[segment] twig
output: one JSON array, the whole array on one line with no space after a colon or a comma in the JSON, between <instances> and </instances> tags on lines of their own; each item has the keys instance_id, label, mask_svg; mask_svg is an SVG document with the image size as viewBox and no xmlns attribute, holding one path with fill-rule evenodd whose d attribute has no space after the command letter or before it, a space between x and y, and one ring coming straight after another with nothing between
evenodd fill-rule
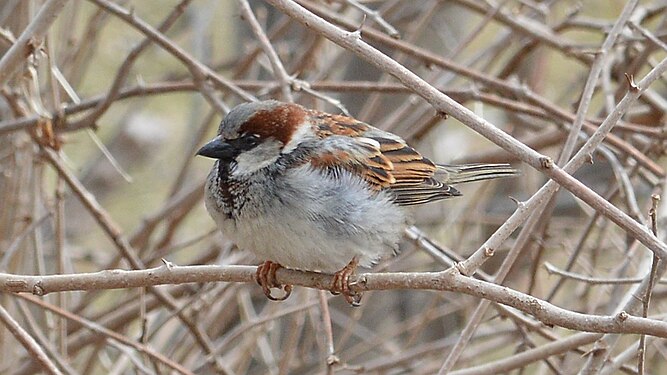
<instances>
[{"instance_id":1,"label":"twig","mask_svg":"<svg viewBox=\"0 0 667 375\"><path fill-rule=\"evenodd\" d=\"M645 28L633 21L628 24L633 29L639 31L642 35L652 43L663 50L667 51L667 45L663 42L654 34Z\"/></svg>"},{"instance_id":2,"label":"twig","mask_svg":"<svg viewBox=\"0 0 667 375\"><path fill-rule=\"evenodd\" d=\"M45 335L40 329L39 325L23 300L17 299L16 304L22 315L28 330L32 333L33 337L40 347L45 350L46 354L51 357L63 372L68 375L76 375L77 371L73 369L71 365L63 358L64 352L62 356L58 353L58 349L53 346Z\"/></svg>"},{"instance_id":3,"label":"twig","mask_svg":"<svg viewBox=\"0 0 667 375\"><path fill-rule=\"evenodd\" d=\"M50 374L62 375L62 373L48 357L44 351L32 337L16 322L2 305L0 305L0 321L7 329L24 347L31 355L35 359L37 360L44 370Z\"/></svg>"},{"instance_id":4,"label":"twig","mask_svg":"<svg viewBox=\"0 0 667 375\"><path fill-rule=\"evenodd\" d=\"M4 251L2 258L0 258L0 270L7 270L10 262L15 252L19 249L22 242L35 230L49 218L50 218L52 214L48 213L36 220L33 220L10 244Z\"/></svg>"},{"instance_id":5,"label":"twig","mask_svg":"<svg viewBox=\"0 0 667 375\"><path fill-rule=\"evenodd\" d=\"M525 34L530 37L540 41L544 44L554 48L555 50L568 52L573 56L585 63L590 63L592 59L588 55L573 51L574 43L562 37L557 34L547 26L542 23L533 22L525 17L518 16L514 17L509 15L507 11L502 10L493 14L495 19L511 27L512 29ZM455 0L455 2L468 8L476 11L482 14L488 14L490 11L487 6L482 3L470 0Z\"/></svg>"},{"instance_id":6,"label":"twig","mask_svg":"<svg viewBox=\"0 0 667 375\"><path fill-rule=\"evenodd\" d=\"M170 53L185 65L194 74L200 74L207 79L209 79L218 86L229 90L244 100L251 101L255 100L254 96L235 86L228 80L193 58L189 54L147 23L138 17L133 13L114 3L104 0L89 0L118 17L130 25L143 33L155 43Z\"/></svg>"},{"instance_id":7,"label":"twig","mask_svg":"<svg viewBox=\"0 0 667 375\"><path fill-rule=\"evenodd\" d=\"M329 310L328 299L325 291L321 290L318 293L318 299L321 313L322 325L323 331L324 329L327 354L325 361L325 367L328 375L333 375L335 367L340 363L340 359L336 356L335 352L333 332L332 326L331 315Z\"/></svg>"},{"instance_id":8,"label":"twig","mask_svg":"<svg viewBox=\"0 0 667 375\"><path fill-rule=\"evenodd\" d=\"M82 119L70 125L71 127L79 129L91 127L104 114L117 98L123 84L127 79L132 67L136 61L146 49L150 46L154 39L147 37L133 48L120 66L110 87L104 99L98 103L94 110ZM182 0L170 13L154 33L162 33L167 31L178 19L185 11L191 0ZM99 148L104 152L104 147Z\"/></svg>"},{"instance_id":9,"label":"twig","mask_svg":"<svg viewBox=\"0 0 667 375\"><path fill-rule=\"evenodd\" d=\"M558 275L568 279L582 282L593 285L626 284L635 284L641 282L644 278L601 278L591 277L572 272L562 270L548 262L544 262L544 266L548 273ZM667 280L659 280L658 284L667 284Z\"/></svg>"},{"instance_id":10,"label":"twig","mask_svg":"<svg viewBox=\"0 0 667 375\"><path fill-rule=\"evenodd\" d=\"M255 16L247 0L237 0L244 18L248 23L253 33L260 43L261 48L267 56L272 66L274 76L280 81L282 94L286 101L293 102L293 99L291 91L291 79L279 57Z\"/></svg>"},{"instance_id":11,"label":"twig","mask_svg":"<svg viewBox=\"0 0 667 375\"><path fill-rule=\"evenodd\" d=\"M58 16L65 5L67 4L68 0L48 0L40 9L38 13L7 52L0 58L0 87L9 79L10 79L16 70L27 57L33 54L36 50L40 48L42 38Z\"/></svg>"},{"instance_id":12,"label":"twig","mask_svg":"<svg viewBox=\"0 0 667 375\"><path fill-rule=\"evenodd\" d=\"M396 39L400 39L400 33L389 23L380 15L380 13L367 7L355 0L342 0L345 2L363 12L367 16L375 22L387 32L391 37Z\"/></svg>"},{"instance_id":13,"label":"twig","mask_svg":"<svg viewBox=\"0 0 667 375\"><path fill-rule=\"evenodd\" d=\"M651 273L645 276L640 284L636 287L628 291L623 297L620 302L616 307L616 311L626 311L639 312L642 305L642 298L637 296L642 296L646 294L652 281L651 280ZM589 371L596 371L596 369L601 367L607 359L609 354L609 351L605 349L595 355L589 356L586 363L582 369L582 372ZM663 276L667 270L667 263L661 261L656 264L655 271L655 277L659 278ZM604 348L611 347L610 341L618 340L620 336L612 336L604 335L600 342L601 347Z\"/></svg>"},{"instance_id":14,"label":"twig","mask_svg":"<svg viewBox=\"0 0 667 375\"><path fill-rule=\"evenodd\" d=\"M568 137L559 157L558 162L559 166L565 164L574 151L577 140L587 112L601 72L612 47L631 16L639 0L630 0L625 5L621 13L617 19L602 45L593 62L581 96L574 123L571 128Z\"/></svg>"},{"instance_id":15,"label":"twig","mask_svg":"<svg viewBox=\"0 0 667 375\"><path fill-rule=\"evenodd\" d=\"M93 331L97 332L120 343L131 347L140 352L145 354L176 371L182 374L194 374L182 366L148 347L133 340L128 339L118 333L108 329L100 325L54 306L43 301L36 297L24 295L19 295L18 297L44 308L60 316L78 323Z\"/></svg>"},{"instance_id":16,"label":"twig","mask_svg":"<svg viewBox=\"0 0 667 375\"><path fill-rule=\"evenodd\" d=\"M642 316L647 318L649 309L650 301L654 285L656 281L658 264L660 260L654 253L652 257L652 262L649 275L649 283L645 293L642 299ZM660 195L654 194L652 197L652 205L649 211L649 216L652 233L657 236L657 210L660 199ZM642 375L645 373L646 339L645 334L640 336L638 351L638 374Z\"/></svg>"},{"instance_id":17,"label":"twig","mask_svg":"<svg viewBox=\"0 0 667 375\"><path fill-rule=\"evenodd\" d=\"M451 375L484 375L494 373L498 373L509 372L515 369L523 367L538 360L569 351L594 342L599 339L602 335L589 333L579 333L564 339L543 345L537 348L527 350L521 353L481 365L460 370L450 372Z\"/></svg>"}]
</instances>

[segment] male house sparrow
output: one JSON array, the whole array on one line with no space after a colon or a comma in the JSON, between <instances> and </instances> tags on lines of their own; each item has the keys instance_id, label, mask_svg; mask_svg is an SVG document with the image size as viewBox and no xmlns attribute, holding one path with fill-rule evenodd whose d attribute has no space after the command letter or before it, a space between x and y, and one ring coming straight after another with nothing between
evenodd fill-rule
<instances>
[{"instance_id":1,"label":"male house sparrow","mask_svg":"<svg viewBox=\"0 0 667 375\"><path fill-rule=\"evenodd\" d=\"M205 206L224 234L242 248L251 250L259 257L266 260L258 269L256 279L269 299L286 299L292 286L284 286L285 295L281 298L272 297L270 287L282 287L275 280L275 271L282 266L295 269L335 273L331 292L341 292L350 304L359 304L360 295L349 290L348 279L358 264L366 268L387 255L395 254L408 217L405 207L462 195L452 184L516 175L516 171L506 164L437 165L425 158L398 136L349 117L311 110L296 104L268 100L237 105L222 121L216 137L201 148L196 154L217 159L208 177L205 190Z\"/></svg>"}]
</instances>

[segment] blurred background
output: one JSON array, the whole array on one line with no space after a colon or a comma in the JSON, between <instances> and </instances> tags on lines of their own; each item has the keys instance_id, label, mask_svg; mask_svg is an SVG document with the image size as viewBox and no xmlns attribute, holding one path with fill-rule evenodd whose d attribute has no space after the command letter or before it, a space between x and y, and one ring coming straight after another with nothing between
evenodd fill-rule
<instances>
[{"instance_id":1,"label":"blurred background","mask_svg":"<svg viewBox=\"0 0 667 375\"><path fill-rule=\"evenodd\" d=\"M19 274L78 273L132 267L119 251L118 238L126 239L146 267L160 266L163 258L175 264L258 264L260 260L237 248L218 231L203 207L203 184L213 161L193 156L230 108L254 97L284 99L284 89L290 90L296 102L320 110L349 115L400 135L434 162L511 162L523 172L518 178L460 186L463 197L416 208L414 227L401 246L401 254L376 266L379 271L438 271L472 254L516 209L514 200L527 201L548 179L453 118L442 116L398 81L260 1L250 1L251 9L289 76L281 81L237 1L192 0L188 1L71 0L59 9L44 38L35 39L23 62L0 89L0 272ZM261 374L362 373L386 374L437 373L480 299L452 293L407 290L365 293L362 308L351 308L339 297L329 297L337 363L326 364L330 355L317 291L298 287L284 303L268 302L257 285L223 283L159 287L174 299L172 307L141 289L62 293L40 299L146 346L195 373ZM449 0L298 0L301 5L346 30L361 29L362 38L484 118L536 150L557 160L575 118L586 79L605 39L627 2L619 0L511 0L495 1ZM514 234L485 265L480 278L496 273L510 248L520 247L521 255L503 284L577 312L611 315L634 284L630 281L610 284L605 279L630 279L646 275L651 253L624 232L566 192L561 192L525 242L517 243ZM660 78L632 108L576 177L647 226L651 195L661 193L664 178L665 82ZM91 374L172 373L175 369L74 319L63 319L46 308L8 294L0 294L0 304L41 343L62 372ZM627 73L639 79L665 57L667 4L657 1L639 1L614 45L607 51L579 141L591 134L628 90ZM495 307L486 313L454 367L458 370L489 363L568 336L572 331L544 326L528 316ZM5 53L47 2L35 0L0 1L0 53ZM573 374L584 366L589 345L521 365L512 373ZM0 326L0 373L25 374L40 372L40 366L4 328ZM621 356L636 344L637 337L626 335L609 349L608 373L637 373L636 357ZM666 342L648 339L645 366L656 374L665 371ZM653 296L650 315L665 314L665 288L658 284Z\"/></svg>"}]
</instances>

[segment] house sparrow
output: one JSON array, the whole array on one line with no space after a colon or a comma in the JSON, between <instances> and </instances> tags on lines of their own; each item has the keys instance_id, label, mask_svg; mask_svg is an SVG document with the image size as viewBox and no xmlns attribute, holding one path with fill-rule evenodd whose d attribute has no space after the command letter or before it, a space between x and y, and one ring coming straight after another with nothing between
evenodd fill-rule
<instances>
[{"instance_id":1,"label":"house sparrow","mask_svg":"<svg viewBox=\"0 0 667 375\"><path fill-rule=\"evenodd\" d=\"M217 159L208 177L205 189L205 206L224 234L242 248L251 250L265 262L258 267L256 278L268 298L275 300L287 298L292 286L281 286L275 280L275 272L279 267L334 273L334 281L330 291L341 293L350 304L358 305L361 296L350 289L348 279L358 265L368 267L384 257L395 254L408 218L407 206L417 205L462 195L451 185L515 175L518 171L505 164L436 165L409 146L400 137L350 117L315 111L296 104L269 100L238 105L222 120L216 137L201 148L196 154ZM277 298L271 295L270 287L284 287L284 297Z\"/></svg>"}]
</instances>

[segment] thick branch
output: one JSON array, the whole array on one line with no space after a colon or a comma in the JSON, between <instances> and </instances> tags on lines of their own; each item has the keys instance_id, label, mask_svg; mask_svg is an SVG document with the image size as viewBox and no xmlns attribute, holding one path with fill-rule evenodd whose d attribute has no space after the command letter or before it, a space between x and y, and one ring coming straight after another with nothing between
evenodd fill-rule
<instances>
[{"instance_id":1,"label":"thick branch","mask_svg":"<svg viewBox=\"0 0 667 375\"><path fill-rule=\"evenodd\" d=\"M667 323L651 319L635 317L623 312L610 316L582 314L561 308L544 301L506 287L464 276L454 268L441 272L407 273L370 273L362 274L352 281L351 287L358 291L404 289L446 291L463 293L507 305L531 315L547 325L555 325L570 329L591 332L644 334L667 338ZM107 270L99 272L63 275L35 276L0 274L0 291L17 293L24 292L42 295L53 292L141 287L171 284L211 282L253 282L257 267L247 266L168 266L149 269L128 271L124 270ZM331 275L285 269L280 269L277 273L277 282L327 290L334 279Z\"/></svg>"}]
</instances>

